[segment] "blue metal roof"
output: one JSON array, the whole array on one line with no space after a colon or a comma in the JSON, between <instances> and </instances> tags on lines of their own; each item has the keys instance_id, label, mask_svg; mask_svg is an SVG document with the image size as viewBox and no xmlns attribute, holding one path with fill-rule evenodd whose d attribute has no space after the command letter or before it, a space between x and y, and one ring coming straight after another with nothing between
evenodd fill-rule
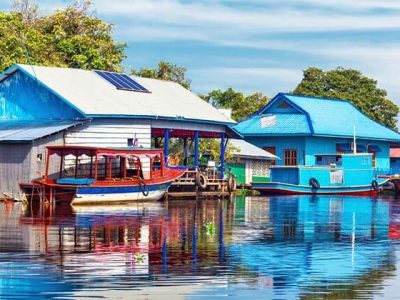
<instances>
[{"instance_id":1,"label":"blue metal roof","mask_svg":"<svg viewBox=\"0 0 400 300\"><path fill-rule=\"evenodd\" d=\"M253 135L310 135L311 133L310 128L308 124L306 115L302 114L276 114L275 117L276 123L272 126L262 126L261 121L262 117L269 117L266 115L264 115L256 115L243 121L239 123L234 128L239 131L242 135L246 136Z\"/></svg>"},{"instance_id":2,"label":"blue metal roof","mask_svg":"<svg viewBox=\"0 0 400 300\"><path fill-rule=\"evenodd\" d=\"M353 137L353 127L356 126L356 134L357 138L377 140L400 141L400 134L370 119L348 101L336 99L310 97L280 93L276 96L263 108L257 113L239 123L235 128L244 135L272 135L305 134L319 136L326 136L349 137ZM271 107L278 101L283 101L303 112L302 117L297 116L294 118L292 113L275 112L278 121L274 126L262 128L260 120L261 115L270 113Z\"/></svg>"},{"instance_id":3,"label":"blue metal roof","mask_svg":"<svg viewBox=\"0 0 400 300\"><path fill-rule=\"evenodd\" d=\"M11 121L0 121L0 143L11 142L29 142L33 140L37 139L59 132L66 129L83 123L82 121L78 122L79 121L41 121L19 121L13 120Z\"/></svg>"}]
</instances>

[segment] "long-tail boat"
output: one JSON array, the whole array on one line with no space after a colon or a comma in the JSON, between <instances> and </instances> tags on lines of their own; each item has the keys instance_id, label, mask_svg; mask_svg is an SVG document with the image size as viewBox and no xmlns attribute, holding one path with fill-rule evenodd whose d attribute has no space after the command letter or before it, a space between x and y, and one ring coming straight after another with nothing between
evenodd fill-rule
<instances>
[{"instance_id":1,"label":"long-tail boat","mask_svg":"<svg viewBox=\"0 0 400 300\"><path fill-rule=\"evenodd\" d=\"M32 195L36 191L41 197L71 199L73 204L116 203L135 200L141 201L146 200L158 201L162 198L172 182L179 178L187 170L167 167L165 161L162 149L131 149L125 148L121 149L103 148L80 146L48 146L47 149L45 174L41 179L32 181Z\"/></svg>"}]
</instances>

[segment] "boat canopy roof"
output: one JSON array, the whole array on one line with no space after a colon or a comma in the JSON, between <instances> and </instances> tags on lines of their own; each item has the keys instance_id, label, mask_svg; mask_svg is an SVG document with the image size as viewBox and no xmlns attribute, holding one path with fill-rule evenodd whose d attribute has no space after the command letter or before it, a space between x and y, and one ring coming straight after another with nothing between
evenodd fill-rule
<instances>
[{"instance_id":1,"label":"boat canopy roof","mask_svg":"<svg viewBox=\"0 0 400 300\"><path fill-rule=\"evenodd\" d=\"M94 156L110 156L114 157L119 156L123 157L130 156L146 155L147 156L163 156L163 150L155 148L103 148L88 146L47 146L49 156L55 154L61 156L72 155L77 156L81 155Z\"/></svg>"}]
</instances>

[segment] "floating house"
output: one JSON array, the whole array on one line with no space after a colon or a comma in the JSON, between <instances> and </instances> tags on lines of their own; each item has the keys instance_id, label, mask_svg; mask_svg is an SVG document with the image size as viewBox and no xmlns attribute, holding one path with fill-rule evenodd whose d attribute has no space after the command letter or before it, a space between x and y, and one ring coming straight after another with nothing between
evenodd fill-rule
<instances>
[{"instance_id":1,"label":"floating house","mask_svg":"<svg viewBox=\"0 0 400 300\"><path fill-rule=\"evenodd\" d=\"M224 173L224 154L228 138L241 137L236 131L230 128L235 122L188 90L174 82L130 76L110 72L16 64L0 75L0 193L16 193L18 189L18 182L28 182L44 175L45 145L74 145L117 148L126 147L141 147L146 148L163 146L165 158L169 156L169 142L171 138L183 138L186 144L190 140L193 145L194 168L199 165L199 138L218 138L221 142L221 159L220 174Z\"/></svg>"},{"instance_id":2,"label":"floating house","mask_svg":"<svg viewBox=\"0 0 400 300\"><path fill-rule=\"evenodd\" d=\"M400 148L397 144L396 146L392 146L390 149L390 162L391 174L399 174L400 172Z\"/></svg>"},{"instance_id":3,"label":"floating house","mask_svg":"<svg viewBox=\"0 0 400 300\"><path fill-rule=\"evenodd\" d=\"M316 161L316 155L323 154L352 153L355 146L358 153L372 153L374 167L386 172L390 172L390 144L400 142L400 134L370 119L348 101L343 100L312 97L280 93L273 98L267 105L234 127L244 136L247 141L280 157L276 164L289 166L304 165L317 165L323 163ZM354 135L357 139L354 145Z\"/></svg>"},{"instance_id":4,"label":"floating house","mask_svg":"<svg viewBox=\"0 0 400 300\"><path fill-rule=\"evenodd\" d=\"M235 175L238 186L250 186L252 182L264 182L269 181L270 175L270 168L271 164L275 164L275 161L279 159L278 157L243 140L231 140L229 144L233 146L232 157L227 164L227 168Z\"/></svg>"}]
</instances>

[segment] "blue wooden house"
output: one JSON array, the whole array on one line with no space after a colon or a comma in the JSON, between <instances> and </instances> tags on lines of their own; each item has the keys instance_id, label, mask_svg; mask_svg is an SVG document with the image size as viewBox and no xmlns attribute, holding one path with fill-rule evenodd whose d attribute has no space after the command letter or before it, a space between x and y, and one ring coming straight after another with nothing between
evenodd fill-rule
<instances>
[{"instance_id":1,"label":"blue wooden house","mask_svg":"<svg viewBox=\"0 0 400 300\"><path fill-rule=\"evenodd\" d=\"M29 182L42 176L44 171L45 146L50 145L70 145L104 147L164 147L165 157L169 155L169 142L171 138L183 138L186 145L192 144L192 156L195 168L199 163L199 138L219 138L221 147L221 159L220 174L224 173L224 153L228 138L241 136L229 126L237 123L226 116L191 92L175 82L130 76L117 73L64 68L35 66L16 64L0 75L0 197L3 192L14 193L18 191L18 182ZM148 173L144 165L144 176Z\"/></svg>"},{"instance_id":2,"label":"blue wooden house","mask_svg":"<svg viewBox=\"0 0 400 300\"><path fill-rule=\"evenodd\" d=\"M280 157L276 164L289 166L302 165L317 165L323 163L316 161L315 155L322 154L352 153L354 145L354 135L356 139L356 152L361 153L372 153L373 163L376 168L386 171L390 170L390 144L400 142L400 134L370 119L348 101L336 99L330 99L279 93L264 107L254 114L240 122L235 128L244 136L247 141Z\"/></svg>"}]
</instances>

